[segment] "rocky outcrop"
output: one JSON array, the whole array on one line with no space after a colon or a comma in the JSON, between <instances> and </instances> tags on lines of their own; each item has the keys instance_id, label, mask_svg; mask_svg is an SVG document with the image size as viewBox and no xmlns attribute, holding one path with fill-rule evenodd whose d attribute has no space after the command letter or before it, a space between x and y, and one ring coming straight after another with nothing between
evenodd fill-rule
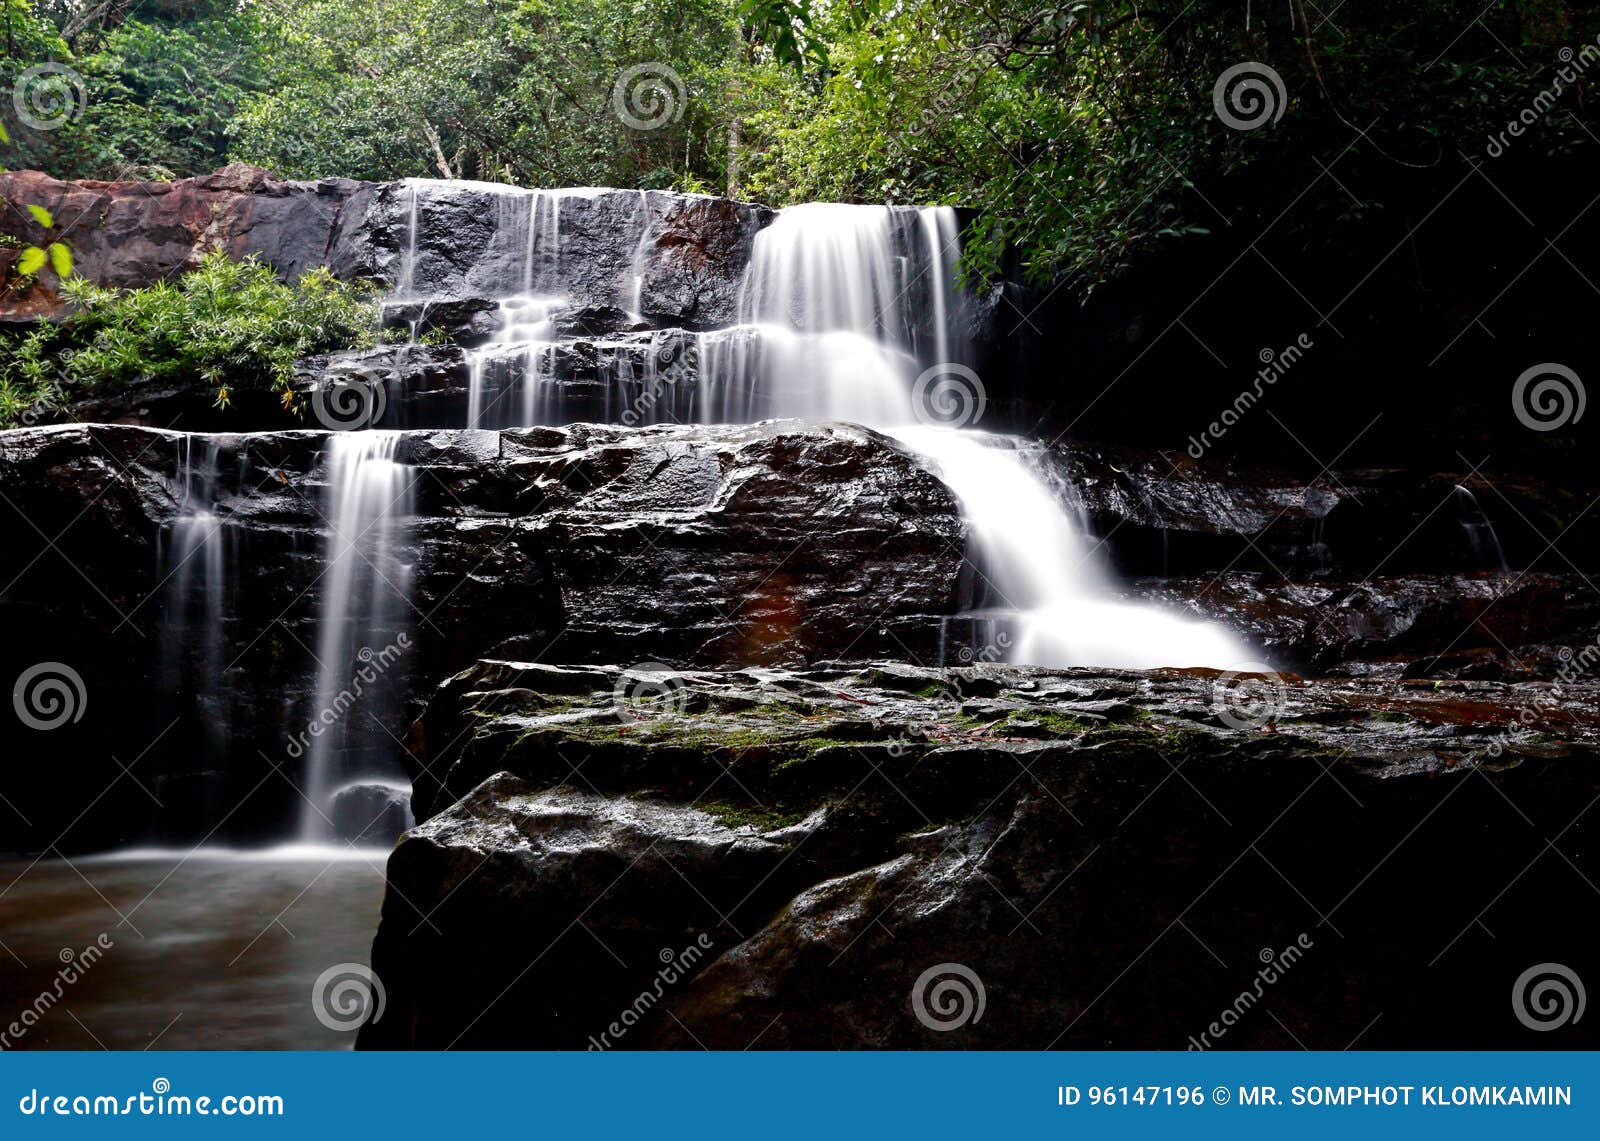
<instances>
[{"instance_id":1,"label":"rocky outcrop","mask_svg":"<svg viewBox=\"0 0 1600 1141\"><path fill-rule=\"evenodd\" d=\"M595 189L535 191L484 183L414 180L378 184L336 179L302 182L279 180L260 168L236 165L207 176L167 182L64 182L37 172L0 172L0 198L49 210L55 225L47 232L22 209L9 211L0 232L32 245L59 238L70 244L78 273L103 285L130 287L174 279L206 253L219 249L234 257L259 256L289 278L323 265L342 278L376 280L395 293L396 319L410 318L472 338L475 318L498 299L533 287L566 297L577 310L634 308L647 325L703 329L733 323L738 286L755 233L773 216L765 207L699 195ZM31 320L61 313L54 272L46 269L26 290L8 292L0 306L0 320ZM534 259L530 254L531 226L556 242Z\"/></svg>"},{"instance_id":2,"label":"rocky outcrop","mask_svg":"<svg viewBox=\"0 0 1600 1141\"><path fill-rule=\"evenodd\" d=\"M256 256L278 268L287 279L324 264L347 272L353 268L357 240L351 229L365 211L373 186L346 179L327 179L311 182L283 181L258 168L236 164L211 175L168 182L136 181L60 181L35 171L0 172L0 199L19 205L5 213L0 232L30 245L58 239L71 246L76 272L98 284L134 288L177 278L207 253L220 250L235 258ZM0 302L0 321L32 320L61 313L54 272L47 268L39 273L28 288L8 290ZM41 205L52 215L53 229L44 230L20 205Z\"/></svg>"},{"instance_id":3,"label":"rocky outcrop","mask_svg":"<svg viewBox=\"0 0 1600 1141\"><path fill-rule=\"evenodd\" d=\"M397 521L396 569L410 578L405 613L414 643L404 660L407 693L417 695L486 652L569 660L663 661L672 664L791 663L892 653L896 637L931 644L957 590L964 533L950 493L887 440L857 428L774 423L750 428L569 429L409 432L397 447L415 501L414 516ZM328 589L328 433L304 431L209 437L135 428L79 426L0 432L0 520L9 539L0 555L0 616L8 632L0 664L8 685L39 662L63 663L81 677L88 700L82 717L45 732L9 719L0 734L11 764L0 778L0 792L16 813L5 847L87 849L149 837L181 819L174 841L222 820L217 839L257 837L296 813L301 769L288 734L311 719L319 602ZM202 475L217 545L187 553L177 537ZM42 758L67 753L79 759L81 787L107 793L92 803L66 797ZM204 694L168 694L173 658L185 676L214 679ZM231 747L210 744L216 726L226 725ZM408 714L387 729L401 740Z\"/></svg>"},{"instance_id":4,"label":"rocky outcrop","mask_svg":"<svg viewBox=\"0 0 1600 1141\"><path fill-rule=\"evenodd\" d=\"M649 673L484 660L443 687L414 731L421 822L395 850L373 963L386 987L389 1011L361 1034L364 1047L1105 1048L1581 1045L1597 1040L1586 1022L1540 1036L1517 1020L1506 994L1537 963L1589 967L1586 899L1600 782L1595 684L1407 683L997 667Z\"/></svg>"}]
</instances>

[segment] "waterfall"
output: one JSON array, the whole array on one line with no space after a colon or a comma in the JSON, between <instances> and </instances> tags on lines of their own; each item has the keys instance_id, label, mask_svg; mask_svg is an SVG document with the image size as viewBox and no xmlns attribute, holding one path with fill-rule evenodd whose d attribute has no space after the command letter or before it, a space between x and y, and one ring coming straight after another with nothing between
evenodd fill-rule
<instances>
[{"instance_id":1,"label":"waterfall","mask_svg":"<svg viewBox=\"0 0 1600 1141\"><path fill-rule=\"evenodd\" d=\"M1509 568L1502 547L1492 524L1473 493L1466 487L1458 484L1454 488L1457 518L1466 536L1473 555L1481 565L1506 572Z\"/></svg>"},{"instance_id":2,"label":"waterfall","mask_svg":"<svg viewBox=\"0 0 1600 1141\"><path fill-rule=\"evenodd\" d=\"M504 191L496 195L497 241L504 244L498 260L504 268L493 286L499 294L497 331L487 344L469 353L468 427L493 428L548 422L557 412L551 387L555 358L554 317L565 304L560 243L562 191Z\"/></svg>"},{"instance_id":3,"label":"waterfall","mask_svg":"<svg viewBox=\"0 0 1600 1141\"><path fill-rule=\"evenodd\" d=\"M993 600L1012 615L1019 637L993 655L1021 663L1055 666L1237 666L1250 655L1223 627L1117 599L1082 527L1019 440L960 427L925 424L944 419L937 395L917 391L919 363L940 375L968 355L954 334L949 302L959 250L954 210L933 207L915 213L918 241L905 257L905 275L895 283L896 211L887 208L831 205L787 209L758 237L740 301L741 319L762 331L763 373L773 392L769 415L851 420L881 430L930 462L958 500L973 532L976 561ZM932 352L920 362L909 351L918 297L927 297L933 323ZM957 390L959 421L972 419L982 393Z\"/></svg>"},{"instance_id":4,"label":"waterfall","mask_svg":"<svg viewBox=\"0 0 1600 1141\"><path fill-rule=\"evenodd\" d=\"M411 568L404 560L407 522L413 511L412 480L406 466L396 460L400 433L372 430L331 435L328 442L325 516L329 524L317 621L315 702L302 733L291 736L307 757L300 831L305 842L334 840L335 796L356 787L390 782L400 770L391 757L396 748L383 726L396 720L404 654L409 647L408 616Z\"/></svg>"},{"instance_id":5,"label":"waterfall","mask_svg":"<svg viewBox=\"0 0 1600 1141\"><path fill-rule=\"evenodd\" d=\"M417 185L409 179L404 184L406 224L406 239L401 254L401 261L396 280L395 300L408 300L415 297L415 277L418 242L419 213Z\"/></svg>"},{"instance_id":6,"label":"waterfall","mask_svg":"<svg viewBox=\"0 0 1600 1141\"><path fill-rule=\"evenodd\" d=\"M176 721L179 727L171 744L210 771L221 771L225 766L229 741L228 689L222 678L226 667L224 635L228 603L228 547L231 536L216 510L219 452L217 438L186 435L178 441L178 457L174 480L181 496L179 516L161 533L157 545L157 581L162 583L163 614L157 674L163 697L159 720L163 726ZM208 788L207 799L214 798L215 790Z\"/></svg>"},{"instance_id":7,"label":"waterfall","mask_svg":"<svg viewBox=\"0 0 1600 1141\"><path fill-rule=\"evenodd\" d=\"M1038 447L975 429L985 401L980 378L971 370L964 297L956 290L960 230L954 210L811 204L784 209L756 235L737 299L737 324L705 333L629 334L595 342L594 381L572 375L578 364L560 359L572 342L556 333L565 293L560 271L560 195L567 192L502 191L494 263L504 265L504 243L521 243L521 280L500 273L500 328L490 343L470 353L469 426L500 427L601 419L633 425L668 422L745 423L780 417L850 421L880 430L922 458L954 492L973 534L973 561L983 583L984 610L963 617L967 631L986 630L1000 645L983 650L985 657L1040 665L1236 667L1254 655L1220 626L1121 599ZM649 249L649 203L641 193L639 246L616 291L634 317L641 307Z\"/></svg>"}]
</instances>

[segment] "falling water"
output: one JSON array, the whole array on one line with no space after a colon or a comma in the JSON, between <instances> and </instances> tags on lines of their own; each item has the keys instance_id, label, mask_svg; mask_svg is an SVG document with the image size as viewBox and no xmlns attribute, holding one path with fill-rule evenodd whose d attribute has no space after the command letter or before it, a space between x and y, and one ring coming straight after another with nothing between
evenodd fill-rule
<instances>
[{"instance_id":1,"label":"falling water","mask_svg":"<svg viewBox=\"0 0 1600 1141\"><path fill-rule=\"evenodd\" d=\"M382 726L396 713L407 639L411 567L404 562L406 524L413 512L412 476L396 456L401 436L395 432L365 431L331 435L328 446L326 515L329 525L318 617L314 701L307 725L307 762L301 825L302 838L313 843L333 839L334 796L356 782L380 783L394 778L393 746Z\"/></svg>"},{"instance_id":2,"label":"falling water","mask_svg":"<svg viewBox=\"0 0 1600 1141\"><path fill-rule=\"evenodd\" d=\"M499 192L497 195L497 240L506 243L500 262L508 268L490 287L502 294L498 303L499 327L490 342L469 354L468 427L489 428L548 422L555 413L552 379L555 360L554 316L564 304L561 255L561 204L565 191Z\"/></svg>"},{"instance_id":3,"label":"falling water","mask_svg":"<svg viewBox=\"0 0 1600 1141\"><path fill-rule=\"evenodd\" d=\"M403 183L406 206L406 242L402 251L400 268L397 275L395 294L397 299L411 299L415 297L415 281L418 246L418 194L416 184L409 179Z\"/></svg>"},{"instance_id":4,"label":"falling water","mask_svg":"<svg viewBox=\"0 0 1600 1141\"><path fill-rule=\"evenodd\" d=\"M224 767L229 741L228 691L223 678L226 666L224 646L225 617L228 612L228 548L232 535L217 512L219 446L216 437L182 436L174 481L181 494L179 514L158 541L158 581L164 582L159 675L163 704L161 725L177 724L174 743L187 754L193 768L219 771Z\"/></svg>"},{"instance_id":5,"label":"falling water","mask_svg":"<svg viewBox=\"0 0 1600 1141\"><path fill-rule=\"evenodd\" d=\"M1252 655L1221 627L1118 599L1092 545L1044 468L1041 451L1012 438L971 430L982 410L981 382L960 373L971 359L956 276L960 232L954 210L811 204L784 209L757 235L738 298L738 324L711 332L597 343L598 383L575 386L557 357L563 346L554 329L565 291L560 275L560 192L516 192L503 196L500 242L523 241L522 281L504 281L498 335L471 356L470 426L544 425L597 417L632 424L682 421L748 423L775 416L843 420L876 427L924 458L955 492L973 532L975 566L986 581L986 598L1018 634L1004 654L1011 661L1048 665L1206 665L1231 669ZM620 300L635 316L641 305L647 256L648 204L641 194L641 239ZM991 614L967 616L992 628L1000 620Z\"/></svg>"},{"instance_id":6,"label":"falling water","mask_svg":"<svg viewBox=\"0 0 1600 1141\"><path fill-rule=\"evenodd\" d=\"M1473 493L1463 485L1455 485L1455 497L1457 517L1475 557L1480 564L1504 571L1509 569L1502 547L1492 524Z\"/></svg>"},{"instance_id":7,"label":"falling water","mask_svg":"<svg viewBox=\"0 0 1600 1141\"><path fill-rule=\"evenodd\" d=\"M1117 600L1083 529L1025 447L1013 438L922 423L931 411L915 390L918 364L958 365L966 352L956 344L947 303L958 252L954 212L944 208L919 211L920 257L907 258L914 271L898 283L894 272L895 212L885 208L826 205L787 209L758 237L741 298L741 320L760 331L760 368L736 360L733 383L753 392L757 386L739 368L758 373L770 389L763 414L853 420L884 431L930 462L958 499L974 533L976 561L994 599L1013 614L1020 636L1003 654L1010 661L1043 665L1235 667L1249 656L1241 643L1219 625L1179 617L1159 608ZM932 298L935 335L931 361L917 362L908 345L915 323L913 298L925 293ZM976 412L979 393L965 392L963 420ZM731 383L726 373L709 384Z\"/></svg>"}]
</instances>

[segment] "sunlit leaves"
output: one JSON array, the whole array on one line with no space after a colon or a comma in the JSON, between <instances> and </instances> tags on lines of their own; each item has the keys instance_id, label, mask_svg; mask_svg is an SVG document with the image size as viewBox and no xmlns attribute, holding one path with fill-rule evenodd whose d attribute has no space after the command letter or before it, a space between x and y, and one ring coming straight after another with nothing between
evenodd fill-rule
<instances>
[{"instance_id":1,"label":"sunlit leaves","mask_svg":"<svg viewBox=\"0 0 1600 1141\"><path fill-rule=\"evenodd\" d=\"M63 279L59 290L73 310L69 320L10 335L0 349L0 423L13 423L18 408L148 379L208 384L224 407L243 389L272 389L289 408L297 401L292 385L296 360L315 353L373 344L376 334L377 308L362 291L334 280L325 270L315 270L291 285L279 281L270 267L253 260L234 262L215 252L176 283L161 282L142 289L122 290L99 286L71 273L70 252L58 243L46 250L31 246L21 257L36 272L49 262Z\"/></svg>"}]
</instances>

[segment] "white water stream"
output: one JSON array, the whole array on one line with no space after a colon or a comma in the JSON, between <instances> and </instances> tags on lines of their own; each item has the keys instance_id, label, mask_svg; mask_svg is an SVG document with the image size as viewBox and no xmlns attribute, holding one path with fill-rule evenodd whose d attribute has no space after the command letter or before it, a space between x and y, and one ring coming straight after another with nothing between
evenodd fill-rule
<instances>
[{"instance_id":1,"label":"white water stream","mask_svg":"<svg viewBox=\"0 0 1600 1141\"><path fill-rule=\"evenodd\" d=\"M752 423L769 417L849 421L883 431L921 457L955 493L973 532L974 558L991 600L1018 635L988 657L1048 666L1236 666L1253 656L1237 638L1217 624L1118 598L1088 535L1050 482L1042 450L1017 439L939 423L969 424L981 410L981 381L961 375L970 354L958 328L958 225L954 210L811 204L784 209L757 235L738 301L738 325L693 336L699 360L697 384L675 388L657 381L655 346L646 354L644 373L615 363L603 407L606 419L618 419L621 394L640 384L653 395L624 414L624 422ZM507 241L526 241L523 280L501 301L500 330L490 344L472 353L468 426L497 427L564 423L585 411L564 406L566 388L555 374L553 319L562 304L560 192L526 192L501 197ZM619 289L619 305L638 311L643 265ZM641 196L641 244L648 231L648 210ZM415 267L415 250L408 250L402 265Z\"/></svg>"}]
</instances>

